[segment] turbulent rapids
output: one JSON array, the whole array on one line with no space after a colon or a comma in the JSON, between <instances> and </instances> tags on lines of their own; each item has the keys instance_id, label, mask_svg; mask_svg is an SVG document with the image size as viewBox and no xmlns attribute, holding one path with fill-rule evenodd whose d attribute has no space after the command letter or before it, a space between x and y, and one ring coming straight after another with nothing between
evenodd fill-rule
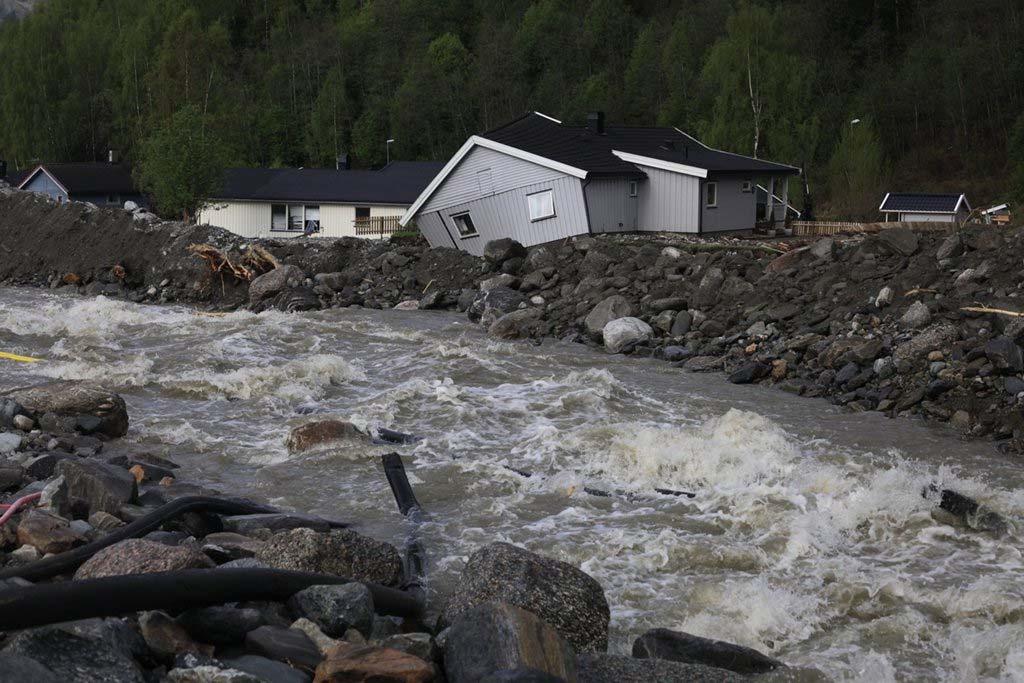
<instances>
[{"instance_id":1,"label":"turbulent rapids","mask_svg":"<svg viewBox=\"0 0 1024 683\"><path fill-rule=\"evenodd\" d=\"M1024 509L1024 484L1016 463L985 443L962 443L947 432L871 414L841 413L821 402L764 389L732 386L717 376L685 374L662 363L608 356L579 346L547 342L540 346L494 342L460 317L444 313L346 310L290 315L282 313L203 315L186 308L137 306L114 300L65 298L36 291L0 289L0 350L46 359L34 365L0 361L0 387L9 388L51 378L100 380L126 397L133 423L127 438L110 448L174 457L197 481L327 518L357 520L366 533L401 544L408 531L379 472L379 454L395 448L361 442L291 454L285 444L290 429L316 416L342 418L362 427L386 427L424 437L401 447L419 500L431 513L418 530L431 558L430 596L450 594L464 559L482 543L504 540L576 564L600 581L612 606L611 650L626 652L635 636L656 625L747 645L794 665L817 668L836 680L992 680L1024 677L1024 568L1018 519ZM961 491L1009 521L1005 534L990 534L938 510L932 487ZM657 494L656 488L693 491L695 498ZM587 489L617 492L610 496L589 495Z\"/></svg>"}]
</instances>

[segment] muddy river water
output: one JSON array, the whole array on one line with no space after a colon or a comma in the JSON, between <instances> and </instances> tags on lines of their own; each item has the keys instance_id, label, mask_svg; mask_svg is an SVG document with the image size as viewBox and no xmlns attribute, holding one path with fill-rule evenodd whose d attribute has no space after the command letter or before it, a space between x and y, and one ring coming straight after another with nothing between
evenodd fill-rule
<instances>
[{"instance_id":1,"label":"muddy river water","mask_svg":"<svg viewBox=\"0 0 1024 683\"><path fill-rule=\"evenodd\" d=\"M913 421L841 412L822 401L797 398L773 389L732 386L718 375L693 375L658 361L630 359L553 341L537 346L493 341L458 315L448 313L346 310L299 314L237 312L215 317L179 307L140 306L114 300L67 298L34 290L0 289L0 350L43 357L44 363L25 365L0 361L0 389L53 378L100 380L125 395L133 421L128 437L110 448L165 455L182 465L185 478L289 508L354 520L362 532L400 544L407 531L380 470L380 447L357 442L292 456L284 446L288 431L317 414L424 436L417 445L400 447L418 497L430 515L423 531L430 562L429 591L436 606L455 588L463 560L480 545L500 539L578 565L602 583L612 609L611 649L627 653L632 639L651 626L663 626L753 646L792 664L814 666L835 680L1024 680L1024 564L1018 520L1024 511L1024 482L1018 462L986 443L971 443ZM1011 521L1010 532L998 538L944 518L920 492L933 482L973 496ZM694 491L694 499L657 494L658 487ZM609 498L588 495L584 487L621 492ZM527 479L509 468L533 472Z\"/></svg>"}]
</instances>

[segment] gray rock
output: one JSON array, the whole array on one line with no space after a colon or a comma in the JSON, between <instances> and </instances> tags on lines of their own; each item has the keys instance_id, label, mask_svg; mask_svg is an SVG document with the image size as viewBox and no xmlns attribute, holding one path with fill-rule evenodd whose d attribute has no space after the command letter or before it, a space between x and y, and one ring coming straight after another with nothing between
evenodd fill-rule
<instances>
[{"instance_id":1,"label":"gray rock","mask_svg":"<svg viewBox=\"0 0 1024 683\"><path fill-rule=\"evenodd\" d=\"M669 332L672 337L680 337L689 332L693 321L693 317L689 311L683 310L676 314L673 324Z\"/></svg>"},{"instance_id":2,"label":"gray rock","mask_svg":"<svg viewBox=\"0 0 1024 683\"><path fill-rule=\"evenodd\" d=\"M0 429L9 430L15 428L14 418L25 413L24 409L15 399L3 396L0 396Z\"/></svg>"},{"instance_id":3,"label":"gray rock","mask_svg":"<svg viewBox=\"0 0 1024 683\"><path fill-rule=\"evenodd\" d=\"M528 610L556 628L577 649L585 651L602 651L606 649L609 618L609 607L600 584L591 577L572 565L538 555L507 543L492 543L474 552L462 573L458 589L444 609L439 620L439 629L449 625L461 614L474 606L490 602L503 602Z\"/></svg>"},{"instance_id":4,"label":"gray rock","mask_svg":"<svg viewBox=\"0 0 1024 683\"><path fill-rule=\"evenodd\" d=\"M268 529L272 531L306 528L325 532L330 529L330 522L320 517L295 513L258 513L247 515L235 515L224 518L224 530L243 535L251 534L260 529Z\"/></svg>"},{"instance_id":5,"label":"gray rock","mask_svg":"<svg viewBox=\"0 0 1024 683\"><path fill-rule=\"evenodd\" d=\"M519 292L505 287L497 287L488 291L479 293L467 310L468 317L472 322L476 322L488 327L500 317L517 309L528 301L527 297Z\"/></svg>"},{"instance_id":6,"label":"gray rock","mask_svg":"<svg viewBox=\"0 0 1024 683\"><path fill-rule=\"evenodd\" d=\"M705 666L655 659L638 659L623 655L603 654L583 654L577 660L579 680L588 683L742 683L750 681L748 677L723 670Z\"/></svg>"},{"instance_id":7,"label":"gray rock","mask_svg":"<svg viewBox=\"0 0 1024 683\"><path fill-rule=\"evenodd\" d=\"M34 546L41 554L60 553L65 552L83 543L87 540L84 535L71 528L67 520L61 517L39 510L29 510L21 518L17 527L17 539L19 544Z\"/></svg>"},{"instance_id":8,"label":"gray rock","mask_svg":"<svg viewBox=\"0 0 1024 683\"><path fill-rule=\"evenodd\" d=\"M913 231L903 228L893 228L882 230L878 235L879 240L898 254L905 256L911 256L916 253L919 247L919 241L917 236Z\"/></svg>"},{"instance_id":9,"label":"gray rock","mask_svg":"<svg viewBox=\"0 0 1024 683\"><path fill-rule=\"evenodd\" d=\"M134 476L125 469L95 460L64 459L57 464L56 472L66 480L67 492L71 506L84 506L90 514L100 511L116 515L124 504L134 502L137 495L137 484Z\"/></svg>"},{"instance_id":10,"label":"gray rock","mask_svg":"<svg viewBox=\"0 0 1024 683\"><path fill-rule=\"evenodd\" d=\"M675 345L665 346L663 350L663 356L666 361L673 362L677 362L688 358L691 354L689 350L684 347Z\"/></svg>"},{"instance_id":11,"label":"gray rock","mask_svg":"<svg viewBox=\"0 0 1024 683\"><path fill-rule=\"evenodd\" d=\"M957 257L963 253L963 242L959 233L954 233L945 239L936 250L936 260L943 261L947 259Z\"/></svg>"},{"instance_id":12,"label":"gray rock","mask_svg":"<svg viewBox=\"0 0 1024 683\"><path fill-rule=\"evenodd\" d=\"M75 381L58 381L13 391L8 395L21 405L27 415L39 421L43 415L51 415L70 419L72 429L76 428L87 433L98 432L113 437L123 436L128 430L128 416L125 401L118 395L94 384Z\"/></svg>"},{"instance_id":13,"label":"gray rock","mask_svg":"<svg viewBox=\"0 0 1024 683\"><path fill-rule=\"evenodd\" d=\"M193 640L185 629L165 613L159 611L141 612L138 620L140 632L149 650L162 660L166 662L173 661L176 655L187 653L199 653L212 654L213 648L209 646L201 646Z\"/></svg>"},{"instance_id":14,"label":"gray rock","mask_svg":"<svg viewBox=\"0 0 1024 683\"><path fill-rule=\"evenodd\" d=\"M264 625L264 618L258 610L251 608L243 608L227 606L208 606L210 607L188 609L177 617L177 622L197 641L223 646L241 643L245 638L246 634Z\"/></svg>"},{"instance_id":15,"label":"gray rock","mask_svg":"<svg viewBox=\"0 0 1024 683\"><path fill-rule=\"evenodd\" d=\"M300 286L304 282L305 277L301 269L292 265L283 265L253 279L249 286L249 304L257 304L280 293L286 289Z\"/></svg>"},{"instance_id":16,"label":"gray rock","mask_svg":"<svg viewBox=\"0 0 1024 683\"><path fill-rule=\"evenodd\" d=\"M893 354L894 359L897 363L915 360L928 352L944 348L956 340L958 335L955 327L949 323L939 322L922 331L898 347Z\"/></svg>"},{"instance_id":17,"label":"gray rock","mask_svg":"<svg viewBox=\"0 0 1024 683\"><path fill-rule=\"evenodd\" d=\"M450 304L450 300L446 292L437 289L433 289L425 294L419 301L419 308L422 310L432 310L445 308Z\"/></svg>"},{"instance_id":18,"label":"gray rock","mask_svg":"<svg viewBox=\"0 0 1024 683\"><path fill-rule=\"evenodd\" d=\"M894 292L892 288L893 287L885 286L878 293L874 301L876 308L883 308L891 305L894 297Z\"/></svg>"},{"instance_id":19,"label":"gray rock","mask_svg":"<svg viewBox=\"0 0 1024 683\"><path fill-rule=\"evenodd\" d=\"M1013 376L1009 376L1004 379L1004 389L1009 395L1014 396L1024 393L1024 379Z\"/></svg>"},{"instance_id":20,"label":"gray rock","mask_svg":"<svg viewBox=\"0 0 1024 683\"><path fill-rule=\"evenodd\" d=\"M12 421L15 428L26 432L31 431L35 424L33 419L25 415L19 415L14 416Z\"/></svg>"},{"instance_id":21,"label":"gray rock","mask_svg":"<svg viewBox=\"0 0 1024 683\"><path fill-rule=\"evenodd\" d=\"M530 612L505 603L484 603L462 613L449 629L445 639L444 650L445 672L449 683L475 683L499 671L524 667L569 681L576 680L575 655L571 646L555 629Z\"/></svg>"},{"instance_id":22,"label":"gray rock","mask_svg":"<svg viewBox=\"0 0 1024 683\"><path fill-rule=\"evenodd\" d=\"M176 668L169 671L166 678L169 683L267 683L265 680L246 672L212 665L203 665L190 668Z\"/></svg>"},{"instance_id":23,"label":"gray rock","mask_svg":"<svg viewBox=\"0 0 1024 683\"><path fill-rule=\"evenodd\" d=\"M305 633L295 629L266 626L261 626L245 635L245 647L248 652L276 661L285 662L305 670L313 671L324 658L318 647Z\"/></svg>"},{"instance_id":24,"label":"gray rock","mask_svg":"<svg viewBox=\"0 0 1024 683\"><path fill-rule=\"evenodd\" d=\"M5 432L0 434L0 453L10 454L20 449L23 441L22 437L13 433Z\"/></svg>"},{"instance_id":25,"label":"gray rock","mask_svg":"<svg viewBox=\"0 0 1024 683\"><path fill-rule=\"evenodd\" d=\"M665 660L708 666L744 674L754 674L765 673L783 667L783 663L756 650L726 642L708 639L681 632L658 628L650 630L634 641L632 653L634 657Z\"/></svg>"},{"instance_id":26,"label":"gray rock","mask_svg":"<svg viewBox=\"0 0 1024 683\"><path fill-rule=\"evenodd\" d=\"M648 324L637 318L631 317L624 317L612 321L606 324L603 330L603 337L606 350L610 353L620 353L627 350L640 343L651 340L654 335L653 330Z\"/></svg>"},{"instance_id":27,"label":"gray rock","mask_svg":"<svg viewBox=\"0 0 1024 683\"><path fill-rule=\"evenodd\" d=\"M373 625L374 613L373 599L368 589L359 582L341 585L328 585L312 586L293 595L288 601L288 605L296 617L304 617L314 622L327 636L341 639L350 628L354 628L365 636L369 636Z\"/></svg>"},{"instance_id":28,"label":"gray rock","mask_svg":"<svg viewBox=\"0 0 1024 683\"><path fill-rule=\"evenodd\" d=\"M398 633L379 640L380 647L395 650L418 657L428 662L441 662L441 653L434 638L428 633Z\"/></svg>"},{"instance_id":29,"label":"gray rock","mask_svg":"<svg viewBox=\"0 0 1024 683\"><path fill-rule=\"evenodd\" d=\"M6 491L14 489L20 489L24 480L24 468L17 462L0 462L0 491Z\"/></svg>"},{"instance_id":30,"label":"gray rock","mask_svg":"<svg viewBox=\"0 0 1024 683\"><path fill-rule=\"evenodd\" d=\"M511 289L518 289L520 282L519 278L508 274L503 273L484 280L480 282L479 287L480 291L488 291L499 287L503 287Z\"/></svg>"},{"instance_id":31,"label":"gray rock","mask_svg":"<svg viewBox=\"0 0 1024 683\"><path fill-rule=\"evenodd\" d=\"M332 574L392 586L400 584L402 576L402 566L401 557L393 546L359 534L349 529L336 530L326 533L317 532L309 529L295 529L279 533L268 539L257 553L256 558L269 566L284 569Z\"/></svg>"},{"instance_id":32,"label":"gray rock","mask_svg":"<svg viewBox=\"0 0 1024 683\"><path fill-rule=\"evenodd\" d=\"M704 274L700 281L692 302L694 307L703 308L713 305L718 299L721 286L726 278L721 268L714 267L710 267Z\"/></svg>"},{"instance_id":33,"label":"gray rock","mask_svg":"<svg viewBox=\"0 0 1024 683\"><path fill-rule=\"evenodd\" d=\"M742 365L728 376L728 381L734 384L748 384L753 383L765 377L770 373L771 369L767 364L756 361L750 361Z\"/></svg>"},{"instance_id":34,"label":"gray rock","mask_svg":"<svg viewBox=\"0 0 1024 683\"><path fill-rule=\"evenodd\" d=\"M255 655L244 655L240 657L224 660L224 665L234 670L243 672L252 675L257 679L269 683L309 683L310 676L284 663Z\"/></svg>"},{"instance_id":35,"label":"gray rock","mask_svg":"<svg viewBox=\"0 0 1024 683\"><path fill-rule=\"evenodd\" d=\"M503 238L487 242L484 247L483 255L486 260L493 264L499 265L509 259L526 257L527 253L526 248L520 243L510 238Z\"/></svg>"},{"instance_id":36,"label":"gray rock","mask_svg":"<svg viewBox=\"0 0 1024 683\"><path fill-rule=\"evenodd\" d=\"M998 337L988 341L983 348L985 356L1000 373L1007 374L1021 373L1024 369L1024 356L1020 347L1011 339L1007 337Z\"/></svg>"},{"instance_id":37,"label":"gray rock","mask_svg":"<svg viewBox=\"0 0 1024 683\"><path fill-rule=\"evenodd\" d=\"M651 321L652 327L666 333L670 331L675 318L675 311L669 310L658 313Z\"/></svg>"},{"instance_id":38,"label":"gray rock","mask_svg":"<svg viewBox=\"0 0 1024 683\"><path fill-rule=\"evenodd\" d=\"M0 683L61 683L51 670L39 662L26 656L15 654L0 653Z\"/></svg>"},{"instance_id":39,"label":"gray rock","mask_svg":"<svg viewBox=\"0 0 1024 683\"><path fill-rule=\"evenodd\" d=\"M99 551L78 568L75 574L75 579L97 578L111 576L148 573L213 567L214 563L194 546L169 546L143 539L127 539Z\"/></svg>"},{"instance_id":40,"label":"gray rock","mask_svg":"<svg viewBox=\"0 0 1024 683\"><path fill-rule=\"evenodd\" d=\"M611 257L595 249L590 249L580 264L578 272L582 279L588 277L597 278L604 277L608 271L609 267L615 262Z\"/></svg>"},{"instance_id":41,"label":"gray rock","mask_svg":"<svg viewBox=\"0 0 1024 683\"><path fill-rule=\"evenodd\" d=\"M721 370L724 366L724 359L716 356L695 356L685 361L684 368L692 372L712 372Z\"/></svg>"},{"instance_id":42,"label":"gray rock","mask_svg":"<svg viewBox=\"0 0 1024 683\"><path fill-rule=\"evenodd\" d=\"M25 474L31 478L36 480L47 479L53 475L57 464L61 460L73 457L67 454L58 452L49 452L38 455L25 462Z\"/></svg>"},{"instance_id":43,"label":"gray rock","mask_svg":"<svg viewBox=\"0 0 1024 683\"><path fill-rule=\"evenodd\" d=\"M681 297L668 297L651 300L647 302L646 307L651 313L658 313L666 311L679 311L687 309L687 301Z\"/></svg>"},{"instance_id":44,"label":"gray rock","mask_svg":"<svg viewBox=\"0 0 1024 683\"><path fill-rule=\"evenodd\" d=\"M227 555L227 559L232 560L254 557L257 551L262 545L261 541L233 532L215 532L206 536L203 540L204 553L207 546L214 546Z\"/></svg>"},{"instance_id":45,"label":"gray rock","mask_svg":"<svg viewBox=\"0 0 1024 683\"><path fill-rule=\"evenodd\" d=\"M904 328L917 329L927 326L931 321L931 313L927 306L922 302L916 301L909 307L899 321Z\"/></svg>"},{"instance_id":46,"label":"gray rock","mask_svg":"<svg viewBox=\"0 0 1024 683\"><path fill-rule=\"evenodd\" d=\"M584 324L589 335L596 340L602 339L603 332L605 325L613 320L631 316L633 311L631 304L626 298L620 295L612 295L598 303L585 318Z\"/></svg>"},{"instance_id":47,"label":"gray rock","mask_svg":"<svg viewBox=\"0 0 1024 683\"><path fill-rule=\"evenodd\" d=\"M825 237L811 244L808 249L809 253L817 259L833 260L837 250L837 246L835 240L830 237Z\"/></svg>"},{"instance_id":48,"label":"gray rock","mask_svg":"<svg viewBox=\"0 0 1024 683\"><path fill-rule=\"evenodd\" d=\"M546 330L546 325L543 324L543 314L540 309L532 307L513 311L502 316L493 322L488 329L488 335L500 339L527 339L541 336Z\"/></svg>"},{"instance_id":49,"label":"gray rock","mask_svg":"<svg viewBox=\"0 0 1024 683\"><path fill-rule=\"evenodd\" d=\"M73 622L22 631L11 637L3 649L4 655L19 655L41 662L63 683L93 683L98 680L107 683L141 683L145 680L141 669L134 659L134 655L143 653L145 647L140 638L121 620L97 620Z\"/></svg>"}]
</instances>

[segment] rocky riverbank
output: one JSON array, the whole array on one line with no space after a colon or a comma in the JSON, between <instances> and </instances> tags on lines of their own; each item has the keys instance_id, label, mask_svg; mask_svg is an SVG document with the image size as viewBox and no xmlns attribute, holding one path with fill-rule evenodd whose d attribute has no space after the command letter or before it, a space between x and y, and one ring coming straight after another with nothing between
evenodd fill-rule
<instances>
[{"instance_id":1,"label":"rocky riverbank","mask_svg":"<svg viewBox=\"0 0 1024 683\"><path fill-rule=\"evenodd\" d=\"M610 611L602 586L578 568L502 542L482 546L468 558L456 596L433 596L440 604L426 611L414 593L416 563L393 546L358 533L347 522L275 510L187 482L176 462L149 454L107 456L107 445L127 432L130 420L122 398L95 385L57 381L0 395L0 496L6 508L0 527L0 680L213 683L366 681L403 683L501 681L739 681L755 674L775 680L817 680L816 671L791 669L755 650L664 629L654 629L635 640L632 656L607 654ZM290 441L297 447L339 437L338 425L309 423ZM63 589L56 604L48 587Z\"/></svg>"},{"instance_id":2,"label":"rocky riverbank","mask_svg":"<svg viewBox=\"0 0 1024 683\"><path fill-rule=\"evenodd\" d=\"M693 372L724 371L734 383L764 383L807 397L821 397L852 410L911 416L949 424L966 436L990 438L1014 453L1024 450L1024 369L1020 230L994 227L972 228L955 234L894 229L871 235L809 241L703 240L664 235L587 237L525 250L515 243L494 243L483 260L449 249L429 249L421 241L375 242L358 239L249 241L215 228L155 221L151 216L79 205L59 206L37 196L0 190L0 283L37 285L146 302L188 302L231 308L302 310L350 306L462 310L500 339L559 337L606 348L609 352L658 357ZM188 249L198 243L210 245L232 265L251 263L253 244L270 254L274 263L258 260L248 269L254 280L233 276L222 260L217 271Z\"/></svg>"}]
</instances>

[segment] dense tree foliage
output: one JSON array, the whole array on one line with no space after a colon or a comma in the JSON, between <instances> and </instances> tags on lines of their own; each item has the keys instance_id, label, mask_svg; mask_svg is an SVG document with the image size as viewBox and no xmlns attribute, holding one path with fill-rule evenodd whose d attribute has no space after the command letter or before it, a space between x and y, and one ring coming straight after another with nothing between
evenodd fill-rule
<instances>
[{"instance_id":1,"label":"dense tree foliage","mask_svg":"<svg viewBox=\"0 0 1024 683\"><path fill-rule=\"evenodd\" d=\"M331 165L340 152L350 152L359 166L383 164L388 137L394 157L444 159L473 132L489 129L532 109L580 122L588 110L603 109L611 122L669 124L693 132L713 146L805 166L813 192L832 197L832 212L861 212L891 173L892 190L967 190L977 203L1022 193L1023 155L1008 153L1024 136L1024 5L1018 0L858 0L832 4L818 0L88 0L47 0L36 13L0 27L0 155L22 168L37 160L99 159L113 146L138 163L146 144L180 125L183 109L223 146L226 162L241 165Z\"/></svg>"}]
</instances>

